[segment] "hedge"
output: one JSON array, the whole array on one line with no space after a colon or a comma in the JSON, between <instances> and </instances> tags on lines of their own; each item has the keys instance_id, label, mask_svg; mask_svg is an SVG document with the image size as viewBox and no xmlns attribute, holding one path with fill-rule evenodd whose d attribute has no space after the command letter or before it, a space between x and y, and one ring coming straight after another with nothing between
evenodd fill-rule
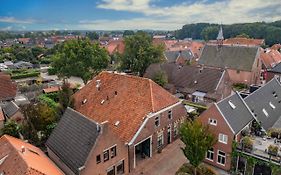
<instances>
[{"instance_id":1,"label":"hedge","mask_svg":"<svg viewBox=\"0 0 281 175\"><path fill-rule=\"evenodd\" d=\"M41 74L39 73L41 72L30 72L28 73L23 73L15 74L13 75L12 73L11 78L14 79L18 79L32 77L36 77Z\"/></svg>"},{"instance_id":2,"label":"hedge","mask_svg":"<svg viewBox=\"0 0 281 175\"><path fill-rule=\"evenodd\" d=\"M197 108L197 109L200 114L206 110L208 108L205 106L193 103L186 101L183 102L183 103L190 106Z\"/></svg>"},{"instance_id":3,"label":"hedge","mask_svg":"<svg viewBox=\"0 0 281 175\"><path fill-rule=\"evenodd\" d=\"M54 109L58 109L57 108L59 104L57 103L53 100L44 94L43 94L39 96L38 97L39 101L46 104L50 107Z\"/></svg>"},{"instance_id":4,"label":"hedge","mask_svg":"<svg viewBox=\"0 0 281 175\"><path fill-rule=\"evenodd\" d=\"M56 72L54 68L49 68L48 70L48 74L51 75L55 75L56 73Z\"/></svg>"}]
</instances>

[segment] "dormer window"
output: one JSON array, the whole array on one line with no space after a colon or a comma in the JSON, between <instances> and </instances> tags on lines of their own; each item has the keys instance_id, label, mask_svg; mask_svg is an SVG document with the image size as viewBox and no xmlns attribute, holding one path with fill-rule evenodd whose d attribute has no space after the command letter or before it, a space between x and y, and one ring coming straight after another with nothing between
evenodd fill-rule
<instances>
[{"instance_id":1,"label":"dormer window","mask_svg":"<svg viewBox=\"0 0 281 175\"><path fill-rule=\"evenodd\" d=\"M232 102L230 99L228 102L232 109L235 109L236 107Z\"/></svg>"}]
</instances>

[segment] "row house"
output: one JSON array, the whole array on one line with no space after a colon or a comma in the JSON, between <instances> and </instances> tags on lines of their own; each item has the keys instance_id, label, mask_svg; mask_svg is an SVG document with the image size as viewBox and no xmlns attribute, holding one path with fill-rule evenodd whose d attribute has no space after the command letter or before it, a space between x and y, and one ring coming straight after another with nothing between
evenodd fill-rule
<instances>
[{"instance_id":1,"label":"row house","mask_svg":"<svg viewBox=\"0 0 281 175\"><path fill-rule=\"evenodd\" d=\"M231 94L231 85L229 81L228 73L224 70L220 69L197 66L193 66L187 65L181 66L174 63L156 63L158 64L153 64L148 67L146 71L144 76L153 79L156 75L163 72L169 82L163 87L173 94L182 94L184 97L186 99L196 103L206 104L210 104L214 102L219 101L224 98Z\"/></svg>"},{"instance_id":2,"label":"row house","mask_svg":"<svg viewBox=\"0 0 281 175\"><path fill-rule=\"evenodd\" d=\"M239 164L232 161L231 153L233 152L233 142L237 142L239 146L236 150L241 150L241 146L245 135L251 138L254 147L246 154L256 158L269 161L273 159L277 165L281 158L270 156L267 151L269 145L279 146L275 139L270 137L265 138L265 134L269 132L272 129L281 130L281 119L280 115L281 111L281 85L279 81L274 78L266 84L247 95L242 95L237 92L230 96L213 105L207 110L200 115L199 120L204 124L209 126L211 132L216 136L218 141L207 153L204 161L209 164L228 171L230 170L232 164ZM254 127L254 124L259 124L261 128L257 131ZM256 166L254 171L256 172L258 168ZM248 132L251 134L244 134Z\"/></svg>"},{"instance_id":3,"label":"row house","mask_svg":"<svg viewBox=\"0 0 281 175\"><path fill-rule=\"evenodd\" d=\"M118 174L126 174L130 173L143 161L150 161L148 159L178 138L178 130L180 125L186 118L186 110L179 100L150 79L127 75L107 72L102 72L84 87L74 94L74 109L68 109L79 118L85 120L83 127L76 121L70 121L63 123L65 118L70 119L64 116L50 137L47 143L49 155L67 174L79 174L84 175L105 174L109 175ZM61 155L62 150L65 149L65 154ZM81 145L87 145L86 149ZM73 157L77 153L78 157ZM82 158L77 158L82 155ZM85 125L92 125L86 127Z\"/></svg>"}]
</instances>

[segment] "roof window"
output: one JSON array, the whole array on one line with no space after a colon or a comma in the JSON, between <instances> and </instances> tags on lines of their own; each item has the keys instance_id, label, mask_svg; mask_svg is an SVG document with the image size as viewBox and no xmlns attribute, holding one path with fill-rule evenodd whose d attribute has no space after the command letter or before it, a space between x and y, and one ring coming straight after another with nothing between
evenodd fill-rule
<instances>
[{"instance_id":1,"label":"roof window","mask_svg":"<svg viewBox=\"0 0 281 175\"><path fill-rule=\"evenodd\" d=\"M228 102L232 109L235 109L236 107L232 102L230 99Z\"/></svg>"},{"instance_id":2,"label":"roof window","mask_svg":"<svg viewBox=\"0 0 281 175\"><path fill-rule=\"evenodd\" d=\"M270 107L273 109L277 108L270 102L269 103Z\"/></svg>"},{"instance_id":3,"label":"roof window","mask_svg":"<svg viewBox=\"0 0 281 175\"><path fill-rule=\"evenodd\" d=\"M263 107L263 110L262 110L266 117L269 117L269 115L265 109Z\"/></svg>"}]
</instances>

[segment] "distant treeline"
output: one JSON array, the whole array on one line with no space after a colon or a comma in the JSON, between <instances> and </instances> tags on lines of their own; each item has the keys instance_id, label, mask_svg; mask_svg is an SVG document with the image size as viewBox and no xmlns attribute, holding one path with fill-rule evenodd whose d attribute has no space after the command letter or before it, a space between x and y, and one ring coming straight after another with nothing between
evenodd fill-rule
<instances>
[{"instance_id":1,"label":"distant treeline","mask_svg":"<svg viewBox=\"0 0 281 175\"><path fill-rule=\"evenodd\" d=\"M276 43L281 43L281 20L269 23L262 22L248 23L235 24L227 25L223 25L223 30L224 38L229 38L234 37L240 35L247 36L251 38L261 39L265 39L266 44L270 46ZM183 26L182 29L175 31L175 35L177 39L191 38L195 39L212 40L216 39L219 29L220 24L201 23L198 23L194 24L188 24Z\"/></svg>"}]
</instances>

